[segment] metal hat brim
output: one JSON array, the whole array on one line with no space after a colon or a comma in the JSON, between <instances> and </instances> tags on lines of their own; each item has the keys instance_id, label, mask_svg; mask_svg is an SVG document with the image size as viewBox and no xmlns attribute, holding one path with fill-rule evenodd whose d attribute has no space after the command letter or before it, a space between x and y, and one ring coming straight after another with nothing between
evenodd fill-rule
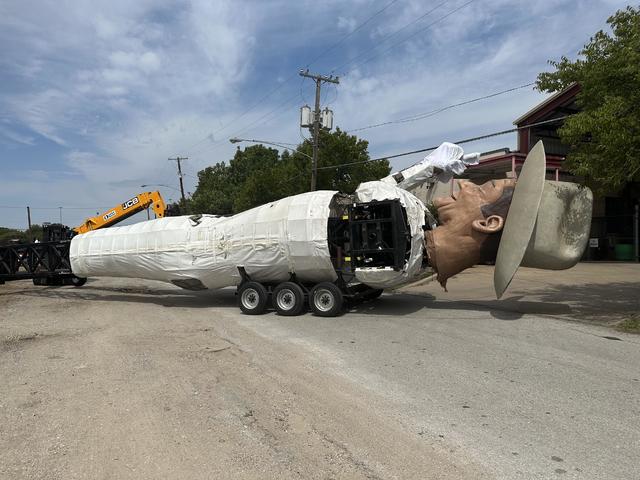
<instances>
[{"instance_id":1,"label":"metal hat brim","mask_svg":"<svg viewBox=\"0 0 640 480\"><path fill-rule=\"evenodd\" d=\"M522 261L534 229L543 192L546 172L546 158L543 144L540 140L528 154L523 165L520 175L517 180L511 203L503 231L497 255L494 274L494 286L497 298L501 297L508 287Z\"/></svg>"}]
</instances>

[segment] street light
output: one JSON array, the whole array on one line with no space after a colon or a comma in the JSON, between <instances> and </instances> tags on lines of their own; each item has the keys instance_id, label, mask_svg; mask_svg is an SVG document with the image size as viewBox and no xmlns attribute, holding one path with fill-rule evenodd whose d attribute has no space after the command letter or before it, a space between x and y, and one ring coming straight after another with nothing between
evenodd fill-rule
<instances>
[{"instance_id":1,"label":"street light","mask_svg":"<svg viewBox=\"0 0 640 480\"><path fill-rule=\"evenodd\" d=\"M260 143L264 144L273 145L292 152L295 154L299 154L304 156L312 160L313 160L313 157L298 150L294 150L282 144L274 142L261 140L251 139L246 139L234 137L228 140L233 144L243 142Z\"/></svg>"},{"instance_id":2,"label":"street light","mask_svg":"<svg viewBox=\"0 0 640 480\"><path fill-rule=\"evenodd\" d=\"M164 184L144 184L140 186L141 188L152 187L163 187L178 191L179 192L180 190L174 187Z\"/></svg>"}]
</instances>

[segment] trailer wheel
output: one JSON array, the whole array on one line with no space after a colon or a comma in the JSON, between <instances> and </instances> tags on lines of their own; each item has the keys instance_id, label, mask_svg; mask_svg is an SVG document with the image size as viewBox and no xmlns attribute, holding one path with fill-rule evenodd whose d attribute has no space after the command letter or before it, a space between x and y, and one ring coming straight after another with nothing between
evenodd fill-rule
<instances>
[{"instance_id":1,"label":"trailer wheel","mask_svg":"<svg viewBox=\"0 0 640 480\"><path fill-rule=\"evenodd\" d=\"M241 285L238 289L238 301L239 307L243 313L251 315L263 314L266 309L268 298L268 294L266 289L261 283L250 281Z\"/></svg>"},{"instance_id":2,"label":"trailer wheel","mask_svg":"<svg viewBox=\"0 0 640 480\"><path fill-rule=\"evenodd\" d=\"M285 316L294 316L302 313L304 306L304 293L301 287L297 284L293 282L284 282L275 287L272 294L272 303L278 314Z\"/></svg>"},{"instance_id":3,"label":"trailer wheel","mask_svg":"<svg viewBox=\"0 0 640 480\"><path fill-rule=\"evenodd\" d=\"M80 287L84 285L86 283L87 279L88 278L74 276L72 277L71 278L71 284L75 287Z\"/></svg>"},{"instance_id":4,"label":"trailer wheel","mask_svg":"<svg viewBox=\"0 0 640 480\"><path fill-rule=\"evenodd\" d=\"M309 296L309 302L312 312L316 315L324 317L333 317L339 315L342 311L344 301L344 297L340 289L335 284L328 282L322 282L313 287Z\"/></svg>"}]
</instances>

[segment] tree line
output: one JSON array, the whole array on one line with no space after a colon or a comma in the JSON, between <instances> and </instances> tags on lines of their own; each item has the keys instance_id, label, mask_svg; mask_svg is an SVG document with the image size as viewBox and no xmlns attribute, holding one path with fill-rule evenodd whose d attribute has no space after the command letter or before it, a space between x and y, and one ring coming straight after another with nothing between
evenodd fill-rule
<instances>
[{"instance_id":1,"label":"tree line","mask_svg":"<svg viewBox=\"0 0 640 480\"><path fill-rule=\"evenodd\" d=\"M7 245L13 243L29 243L35 240L42 241L42 227L37 224L33 224L31 229L23 230L14 229L10 228L0 227L0 245Z\"/></svg>"},{"instance_id":2,"label":"tree line","mask_svg":"<svg viewBox=\"0 0 640 480\"><path fill-rule=\"evenodd\" d=\"M295 150L282 152L261 144L237 149L233 158L228 162L219 162L198 172L198 185L192 197L180 207L181 213L209 213L223 215L234 214L284 197L310 191L312 144L310 140L304 140ZM367 141L337 129L333 132L320 131L319 143L317 190L336 190L352 194L360 183L385 177L391 170L388 159L370 161Z\"/></svg>"}]
</instances>

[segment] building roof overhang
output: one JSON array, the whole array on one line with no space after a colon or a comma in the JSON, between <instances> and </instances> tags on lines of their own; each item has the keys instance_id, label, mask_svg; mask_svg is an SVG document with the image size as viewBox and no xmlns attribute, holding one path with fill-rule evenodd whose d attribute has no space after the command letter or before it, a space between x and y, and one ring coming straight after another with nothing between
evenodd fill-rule
<instances>
[{"instance_id":1,"label":"building roof overhang","mask_svg":"<svg viewBox=\"0 0 640 480\"><path fill-rule=\"evenodd\" d=\"M560 107L569 104L574 100L576 95L580 92L581 88L579 84L574 82L562 90L552 95L542 102L537 105L513 122L514 125L520 126L535 122L541 119L546 115Z\"/></svg>"},{"instance_id":2,"label":"building roof overhang","mask_svg":"<svg viewBox=\"0 0 640 480\"><path fill-rule=\"evenodd\" d=\"M480 170L487 167L491 167L494 168L500 165L511 166L513 161L515 165L519 166L523 164L527 156L525 153L517 152L508 152L500 155L494 155L484 158L481 157L479 163L475 165L469 166L469 170ZM549 170L560 169L565 158L566 157L555 155L548 155L546 157L546 168Z\"/></svg>"}]
</instances>

